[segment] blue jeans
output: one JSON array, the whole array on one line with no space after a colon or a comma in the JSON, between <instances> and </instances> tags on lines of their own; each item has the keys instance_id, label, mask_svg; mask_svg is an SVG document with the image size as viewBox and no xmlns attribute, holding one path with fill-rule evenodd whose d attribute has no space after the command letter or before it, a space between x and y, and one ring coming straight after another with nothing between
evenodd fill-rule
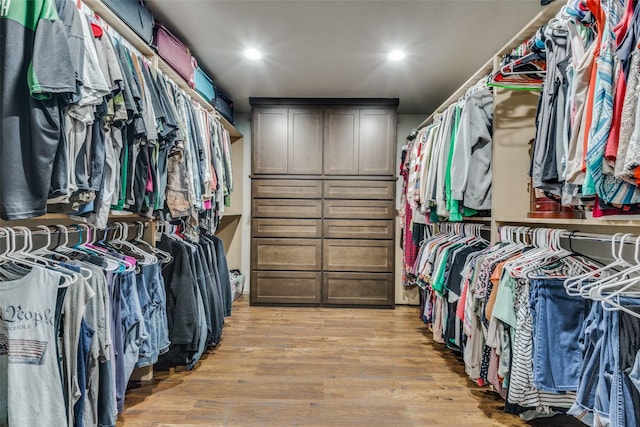
<instances>
[{"instance_id":1,"label":"blue jeans","mask_svg":"<svg viewBox=\"0 0 640 427\"><path fill-rule=\"evenodd\" d=\"M121 303L121 319L123 332L124 352L124 373L125 377L124 388L118 391L124 396L124 392L129 379L138 361L140 347L147 337L147 332L144 323L137 287L135 273L123 273L121 289L122 296Z\"/></svg>"},{"instance_id":2,"label":"blue jeans","mask_svg":"<svg viewBox=\"0 0 640 427\"><path fill-rule=\"evenodd\" d=\"M621 365L621 352L631 352L630 345L638 346L626 339L621 341L621 333L625 332L625 328L633 327L640 328L637 319L633 320L625 317L630 315L617 311L605 311L600 303L594 303L584 326L581 341L583 353L583 364L576 402L568 413L576 417L586 424L590 425L623 427L637 425L639 420L637 413L639 409L633 402L639 400L634 395L633 384ZM633 301L623 299L622 304L627 305Z\"/></svg>"},{"instance_id":3,"label":"blue jeans","mask_svg":"<svg viewBox=\"0 0 640 427\"><path fill-rule=\"evenodd\" d=\"M143 280L148 296L149 302L145 315L145 322L149 336L141 348L140 356L137 366L141 367L155 364L158 360L158 356L168 350L170 344L168 336L168 324L166 312L166 298L163 279L160 273L160 268L158 264L151 265L142 267L141 280ZM148 354L143 354L143 348L148 348Z\"/></svg>"},{"instance_id":4,"label":"blue jeans","mask_svg":"<svg viewBox=\"0 0 640 427\"><path fill-rule=\"evenodd\" d=\"M569 391L577 391L582 363L582 358L579 342L580 334L584 320L589 310L590 302L584 298L568 296L564 288L563 280L557 279L548 279L540 280L536 279L531 281L530 309L532 313L534 333L533 352L533 379L535 387L541 390L553 393L559 393Z\"/></svg>"},{"instance_id":5,"label":"blue jeans","mask_svg":"<svg viewBox=\"0 0 640 427\"><path fill-rule=\"evenodd\" d=\"M600 355L604 341L604 337L606 330L606 326L603 321L603 310L600 304L594 304L591 309L583 325L582 332L580 336L580 343L582 355L582 368L580 374L580 380L575 403L567 413L577 418L587 425L593 425L594 417L593 412L595 404L595 396L600 368Z\"/></svg>"}]
</instances>

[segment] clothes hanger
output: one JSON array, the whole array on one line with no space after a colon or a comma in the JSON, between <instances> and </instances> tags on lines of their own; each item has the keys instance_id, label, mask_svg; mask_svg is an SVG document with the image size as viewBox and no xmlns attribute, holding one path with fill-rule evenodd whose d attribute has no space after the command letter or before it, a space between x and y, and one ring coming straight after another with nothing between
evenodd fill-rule
<instances>
[{"instance_id":1,"label":"clothes hanger","mask_svg":"<svg viewBox=\"0 0 640 427\"><path fill-rule=\"evenodd\" d=\"M626 271L634 267L634 265L626 261L622 256L625 242L630 239L633 235L629 233L622 236L618 247L618 250L613 263L606 266L609 270L613 267L622 268L622 270L616 271L607 275L602 275L596 280L583 285L579 290L579 294L584 298L590 298L590 290L595 287L601 286L606 284L610 281L618 280L620 278L624 278Z\"/></svg>"},{"instance_id":2,"label":"clothes hanger","mask_svg":"<svg viewBox=\"0 0 640 427\"><path fill-rule=\"evenodd\" d=\"M103 240L104 245L107 252L104 253L100 252L102 256L107 256L117 261L120 265L124 265L124 272L136 272L136 265L137 261L133 258L124 254L125 259L121 259L113 256L109 253L109 248L112 248L112 250L116 251L116 247L112 246L112 241L105 241L108 229L105 232L105 237ZM115 231L119 231L119 223L114 223Z\"/></svg>"},{"instance_id":3,"label":"clothes hanger","mask_svg":"<svg viewBox=\"0 0 640 427\"><path fill-rule=\"evenodd\" d=\"M144 224L140 221L136 221L135 223L138 228L137 235L133 241L142 245L147 248L153 253L163 258L162 261L165 264L170 263L174 258L167 252L155 247L148 242L143 239Z\"/></svg>"},{"instance_id":4,"label":"clothes hanger","mask_svg":"<svg viewBox=\"0 0 640 427\"><path fill-rule=\"evenodd\" d=\"M33 242L31 230L26 227L15 227L21 230L27 235L28 247L22 251L24 251L37 259L38 258L48 261L50 266L54 267L58 270L62 269L69 270L63 263L55 259L47 258L37 251L33 251ZM43 249L45 253L49 251L47 249L50 244L50 231L48 227L41 225L37 226L37 228L41 229L47 237L47 244ZM80 272L84 278L88 280L92 277L93 273L91 270L81 266L77 266L80 270ZM65 257L67 261L71 261L69 257ZM57 256L60 256L60 254L51 253Z\"/></svg>"},{"instance_id":5,"label":"clothes hanger","mask_svg":"<svg viewBox=\"0 0 640 427\"><path fill-rule=\"evenodd\" d=\"M564 232L561 230L553 230L549 232L548 249L548 254L540 262L531 264L523 268L520 274L526 277L533 278L560 277L556 274L550 274L550 272L544 270L544 267L558 265L557 269L562 265L569 269L569 273L560 273L564 275L572 277L577 273L591 272L599 267L592 264L578 256L572 251L564 249L561 245L560 239ZM533 275L537 272L537 276Z\"/></svg>"},{"instance_id":6,"label":"clothes hanger","mask_svg":"<svg viewBox=\"0 0 640 427\"><path fill-rule=\"evenodd\" d=\"M613 287L604 290L605 286L592 289L595 299L599 299L604 310L611 311L621 311L640 319L640 312L631 309L620 299L624 297L633 298L637 298L640 293L640 277L635 276L624 281L613 284L614 287L618 287L613 292L605 296L602 294ZM636 245L634 255L634 259L636 262L636 270L640 268L640 236L636 240Z\"/></svg>"},{"instance_id":7,"label":"clothes hanger","mask_svg":"<svg viewBox=\"0 0 640 427\"><path fill-rule=\"evenodd\" d=\"M83 251L70 247L68 247L69 241L69 231L65 225L56 225L63 231L65 238L65 242L61 245L55 248L56 251L60 250L66 253L74 253L85 257L87 254L97 256L105 260L107 264L106 271L126 271L131 265L123 260L114 257L107 253L99 252L87 249Z\"/></svg>"},{"instance_id":8,"label":"clothes hanger","mask_svg":"<svg viewBox=\"0 0 640 427\"><path fill-rule=\"evenodd\" d=\"M32 252L35 254L42 255L48 255L60 258L65 261L71 261L71 258L61 253L57 253L49 249L51 245L51 231L49 227L42 225L37 225L36 228L42 230L44 235L46 235L47 240L45 246Z\"/></svg>"},{"instance_id":9,"label":"clothes hanger","mask_svg":"<svg viewBox=\"0 0 640 427\"><path fill-rule=\"evenodd\" d=\"M8 236L7 243L7 251L0 255L0 261L12 262L23 266L41 268L52 267L44 257L39 260L34 260L35 257L30 257L24 250L32 248L32 242L30 242L30 230L26 227L15 227L25 233L24 245L21 249L17 249L16 233L14 229L10 227L3 227L3 232ZM56 272L60 273L63 281L56 286L59 288L65 288L79 281L79 276L68 270L60 271L56 269ZM41 259L46 262L40 264Z\"/></svg>"},{"instance_id":10,"label":"clothes hanger","mask_svg":"<svg viewBox=\"0 0 640 427\"><path fill-rule=\"evenodd\" d=\"M133 245L125 240L128 235L128 224L121 222L116 223L116 224L121 234L110 242L116 247L121 249L126 248L132 253L142 257L141 262L145 265L149 265L159 262L155 256L148 253Z\"/></svg>"},{"instance_id":11,"label":"clothes hanger","mask_svg":"<svg viewBox=\"0 0 640 427\"><path fill-rule=\"evenodd\" d=\"M608 270L630 266L631 264L627 263L624 259L618 257L618 252L616 249L616 242L619 237L622 243L623 233L615 233L611 239L611 258L615 261L593 271L567 279L564 282L565 291L571 296L581 296L580 290L583 283L597 277L603 277L603 275L608 275Z\"/></svg>"},{"instance_id":12,"label":"clothes hanger","mask_svg":"<svg viewBox=\"0 0 640 427\"><path fill-rule=\"evenodd\" d=\"M635 242L635 248L634 255L635 265L627 269L622 272L627 278L623 280L614 281L590 288L589 297L594 300L603 302L616 300L621 295L626 293L630 289L637 286L639 283L640 277L630 275L634 273L636 274L640 272L640 237L638 237ZM640 288L631 293L636 296L640 295ZM609 291L614 291L610 293Z\"/></svg>"}]
</instances>

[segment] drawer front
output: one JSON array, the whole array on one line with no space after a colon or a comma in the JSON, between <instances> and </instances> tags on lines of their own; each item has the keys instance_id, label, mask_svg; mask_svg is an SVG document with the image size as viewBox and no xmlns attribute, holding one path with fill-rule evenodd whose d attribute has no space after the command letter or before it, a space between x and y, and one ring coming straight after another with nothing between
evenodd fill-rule
<instances>
[{"instance_id":1,"label":"drawer front","mask_svg":"<svg viewBox=\"0 0 640 427\"><path fill-rule=\"evenodd\" d=\"M252 204L253 218L322 218L322 200L317 200L303 199L299 200L283 199L253 199Z\"/></svg>"},{"instance_id":2,"label":"drawer front","mask_svg":"<svg viewBox=\"0 0 640 427\"><path fill-rule=\"evenodd\" d=\"M391 181L324 181L324 195L326 199L353 199L376 200L394 200L395 182Z\"/></svg>"},{"instance_id":3,"label":"drawer front","mask_svg":"<svg viewBox=\"0 0 640 427\"><path fill-rule=\"evenodd\" d=\"M349 239L393 239L394 233L394 222L391 220L324 220L324 238Z\"/></svg>"},{"instance_id":4,"label":"drawer front","mask_svg":"<svg viewBox=\"0 0 640 427\"><path fill-rule=\"evenodd\" d=\"M252 258L252 268L256 270L276 270L309 271L317 271L321 270L322 265L322 247L321 240L315 239L275 239L257 238L253 239Z\"/></svg>"},{"instance_id":5,"label":"drawer front","mask_svg":"<svg viewBox=\"0 0 640 427\"><path fill-rule=\"evenodd\" d=\"M318 199L322 198L322 182L313 180L252 180L252 198L270 198L293 199Z\"/></svg>"},{"instance_id":6,"label":"drawer front","mask_svg":"<svg viewBox=\"0 0 640 427\"><path fill-rule=\"evenodd\" d=\"M252 223L252 234L254 238L259 237L302 238L318 238L322 237L322 221L311 219L279 219L255 218Z\"/></svg>"},{"instance_id":7,"label":"drawer front","mask_svg":"<svg viewBox=\"0 0 640 427\"><path fill-rule=\"evenodd\" d=\"M388 241L325 239L323 249L324 254L323 263L323 270L328 271L374 272L389 273L393 272L394 254L394 241Z\"/></svg>"},{"instance_id":8,"label":"drawer front","mask_svg":"<svg viewBox=\"0 0 640 427\"><path fill-rule=\"evenodd\" d=\"M394 203L390 201L347 200L324 200L323 213L324 218L331 219L394 219Z\"/></svg>"},{"instance_id":9,"label":"drawer front","mask_svg":"<svg viewBox=\"0 0 640 427\"><path fill-rule=\"evenodd\" d=\"M319 304L321 301L321 273L317 272L279 272L253 271L251 276L250 299L251 303L294 304Z\"/></svg>"},{"instance_id":10,"label":"drawer front","mask_svg":"<svg viewBox=\"0 0 640 427\"><path fill-rule=\"evenodd\" d=\"M386 273L323 273L322 301L326 304L345 305L362 305L385 306L390 307L394 305L395 292L394 275Z\"/></svg>"}]
</instances>

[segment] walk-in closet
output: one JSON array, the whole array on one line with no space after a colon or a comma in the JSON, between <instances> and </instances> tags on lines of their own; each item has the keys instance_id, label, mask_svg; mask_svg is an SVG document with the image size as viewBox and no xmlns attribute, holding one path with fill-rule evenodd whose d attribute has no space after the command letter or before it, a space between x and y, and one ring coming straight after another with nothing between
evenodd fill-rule
<instances>
[{"instance_id":1,"label":"walk-in closet","mask_svg":"<svg viewBox=\"0 0 640 427\"><path fill-rule=\"evenodd\" d=\"M1 97L0 158L0 427L339 426L588 426L637 427L640 423L640 5L636 0L346 0L342 1L0 0Z\"/></svg>"}]
</instances>

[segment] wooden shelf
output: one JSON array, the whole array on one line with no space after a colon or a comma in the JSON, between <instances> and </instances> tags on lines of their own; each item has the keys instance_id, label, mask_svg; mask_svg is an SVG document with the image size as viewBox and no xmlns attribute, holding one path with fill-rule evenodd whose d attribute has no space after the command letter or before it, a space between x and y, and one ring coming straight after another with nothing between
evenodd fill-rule
<instances>
[{"instance_id":1,"label":"wooden shelf","mask_svg":"<svg viewBox=\"0 0 640 427\"><path fill-rule=\"evenodd\" d=\"M225 211L223 215L223 218L228 217L241 217L242 215L242 213L238 212L229 212Z\"/></svg>"},{"instance_id":2,"label":"wooden shelf","mask_svg":"<svg viewBox=\"0 0 640 427\"><path fill-rule=\"evenodd\" d=\"M203 97L196 91L190 87L183 77L179 74L160 56L156 55L155 60L158 68L169 78L173 81L193 99L209 112L216 115L218 119L226 130L230 133L231 143L239 140L244 136L225 118Z\"/></svg>"},{"instance_id":3,"label":"wooden shelf","mask_svg":"<svg viewBox=\"0 0 640 427\"><path fill-rule=\"evenodd\" d=\"M164 73L189 95L193 99L202 105L209 112L215 114L224 127L229 131L231 142L232 143L242 139L243 135L225 118L221 116L211 104L197 92L189 86L187 82L162 58L106 5L100 0L83 0L84 3L107 24L111 27L128 43L136 49L144 56L150 60L155 62L156 67Z\"/></svg>"},{"instance_id":4,"label":"wooden shelf","mask_svg":"<svg viewBox=\"0 0 640 427\"><path fill-rule=\"evenodd\" d=\"M86 5L106 23L111 27L144 56L148 58L151 58L156 55L152 48L141 38L126 24L108 7L100 0L82 0Z\"/></svg>"}]
</instances>

